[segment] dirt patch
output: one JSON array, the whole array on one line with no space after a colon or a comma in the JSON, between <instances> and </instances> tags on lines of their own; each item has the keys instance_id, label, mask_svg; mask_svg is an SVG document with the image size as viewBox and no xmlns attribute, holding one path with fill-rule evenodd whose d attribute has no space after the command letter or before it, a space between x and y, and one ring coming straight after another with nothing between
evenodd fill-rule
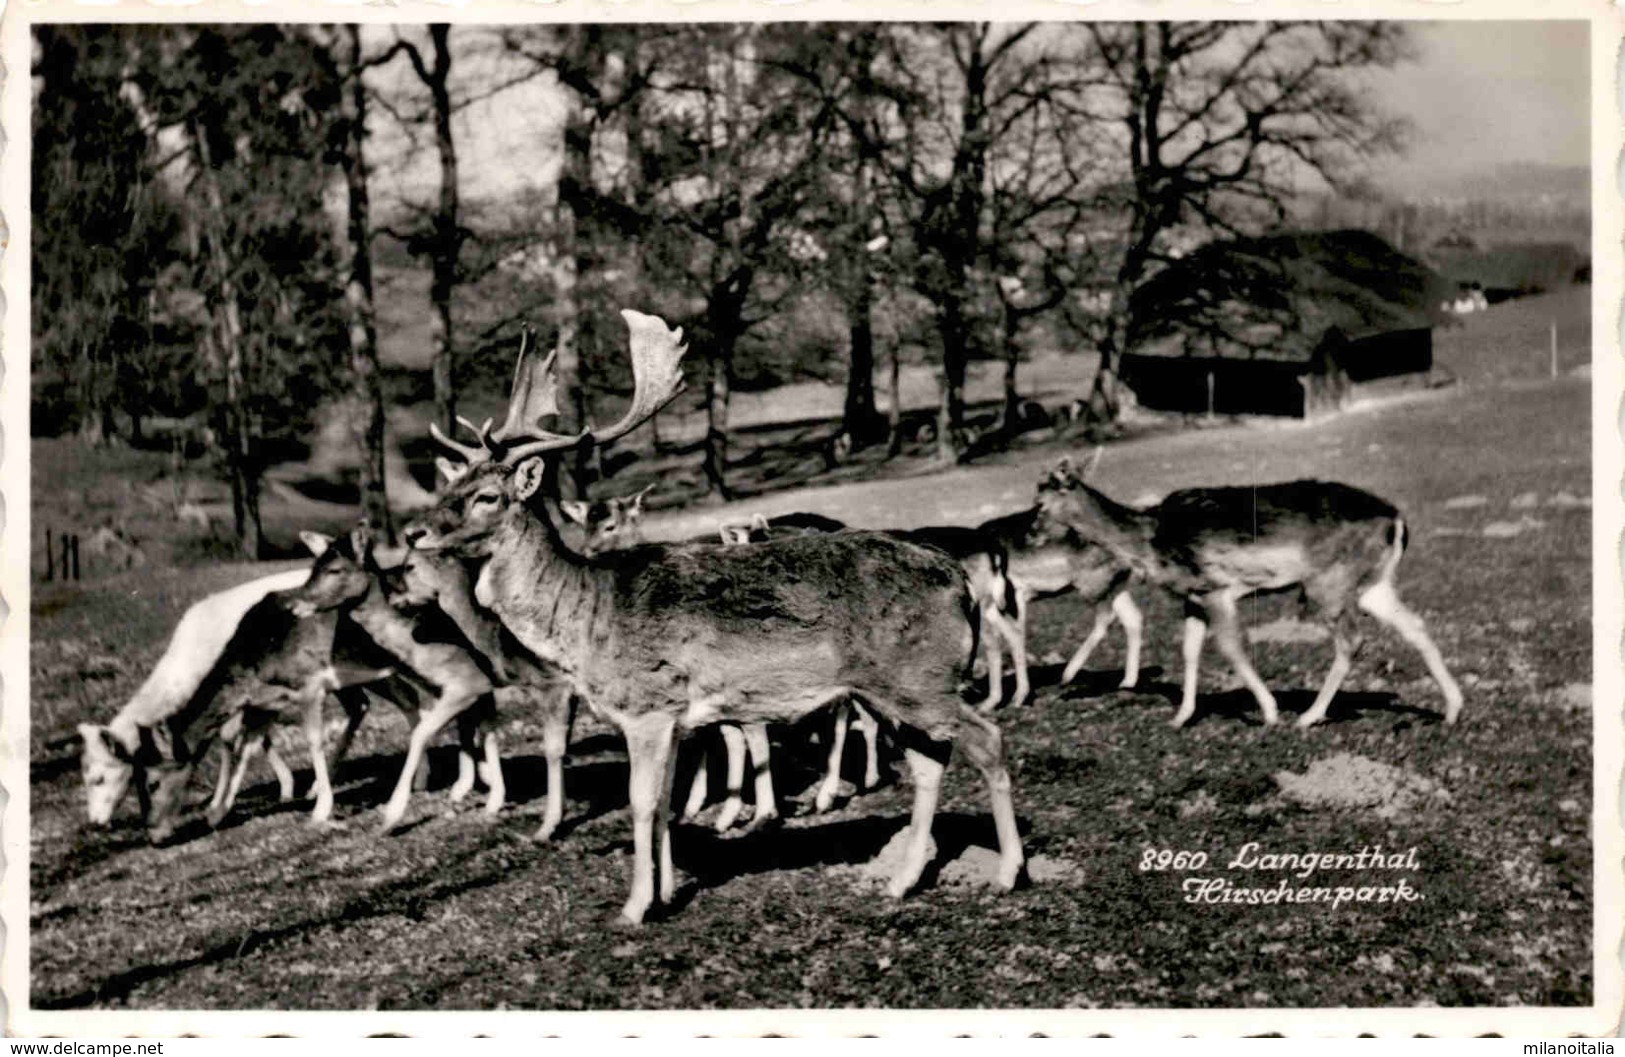
<instances>
[{"instance_id":1,"label":"dirt patch","mask_svg":"<svg viewBox=\"0 0 1625 1057\"><path fill-rule=\"evenodd\" d=\"M1482 530L1482 535L1487 538L1514 538L1528 531L1536 530L1545 527L1545 522L1525 514L1516 521L1502 521L1492 522L1484 526Z\"/></svg>"},{"instance_id":2,"label":"dirt patch","mask_svg":"<svg viewBox=\"0 0 1625 1057\"><path fill-rule=\"evenodd\" d=\"M996 850L972 844L955 858L941 866L938 881L942 886L989 887L996 884L1000 858ZM871 861L852 867L839 867L835 869L853 873L862 881L879 884L888 883L902 861L908 837L908 826L896 833L883 849ZM1027 860L1027 873L1034 884L1074 884L1083 882L1083 868L1070 861L1043 855L1035 855ZM928 844L928 861L936 861L937 847L934 837Z\"/></svg>"},{"instance_id":3,"label":"dirt patch","mask_svg":"<svg viewBox=\"0 0 1625 1057\"><path fill-rule=\"evenodd\" d=\"M1307 808L1337 808L1370 809L1380 818L1393 819L1435 800L1449 802L1450 796L1442 786L1409 770L1351 754L1338 755L1316 761L1301 775L1283 771L1273 775L1285 798Z\"/></svg>"},{"instance_id":4,"label":"dirt patch","mask_svg":"<svg viewBox=\"0 0 1625 1057\"><path fill-rule=\"evenodd\" d=\"M1486 506L1489 501L1487 496L1476 494L1456 496L1448 499L1442 504L1446 510L1471 509Z\"/></svg>"}]
</instances>

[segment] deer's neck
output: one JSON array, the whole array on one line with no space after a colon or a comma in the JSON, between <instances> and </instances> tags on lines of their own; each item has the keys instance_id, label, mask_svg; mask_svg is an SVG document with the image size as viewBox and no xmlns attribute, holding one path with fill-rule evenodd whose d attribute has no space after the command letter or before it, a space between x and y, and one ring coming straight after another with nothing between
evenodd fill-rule
<instances>
[{"instance_id":1,"label":"deer's neck","mask_svg":"<svg viewBox=\"0 0 1625 1057\"><path fill-rule=\"evenodd\" d=\"M380 586L375 583L364 598L350 610L350 617L376 644L403 661L408 662L416 644L411 619L388 603Z\"/></svg>"},{"instance_id":2,"label":"deer's neck","mask_svg":"<svg viewBox=\"0 0 1625 1057\"><path fill-rule=\"evenodd\" d=\"M520 643L538 657L574 674L585 666L593 642L613 606L609 572L568 549L550 524L534 514L500 542L482 569L476 589L476 600L491 609Z\"/></svg>"},{"instance_id":3,"label":"deer's neck","mask_svg":"<svg viewBox=\"0 0 1625 1057\"><path fill-rule=\"evenodd\" d=\"M1126 506L1085 485L1079 501L1079 516L1074 522L1073 528L1085 539L1104 547L1122 560L1143 572L1153 572L1152 567L1158 560L1152 544L1156 523L1155 515Z\"/></svg>"}]
</instances>

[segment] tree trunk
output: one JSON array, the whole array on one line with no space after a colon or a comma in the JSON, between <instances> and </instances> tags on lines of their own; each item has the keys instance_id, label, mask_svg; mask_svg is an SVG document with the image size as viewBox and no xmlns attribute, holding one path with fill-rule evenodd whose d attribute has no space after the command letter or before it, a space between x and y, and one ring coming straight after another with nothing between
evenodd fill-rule
<instances>
[{"instance_id":1,"label":"tree trunk","mask_svg":"<svg viewBox=\"0 0 1625 1057\"><path fill-rule=\"evenodd\" d=\"M342 96L341 105L348 136L348 147L342 159L348 195L348 236L351 268L345 291L352 378L356 396L363 410L357 436L361 457L361 504L366 517L390 546L394 540L385 480L385 411L378 359L370 240L371 236L369 190L364 148L366 135L366 89L362 75L362 48L358 25L349 23L343 29L347 56L346 71L350 80L349 91Z\"/></svg>"},{"instance_id":2,"label":"tree trunk","mask_svg":"<svg viewBox=\"0 0 1625 1057\"><path fill-rule=\"evenodd\" d=\"M436 142L440 166L439 202L433 221L431 303L431 334L433 345L432 371L437 419L442 430L452 435L456 429L455 356L451 302L457 282L461 246L460 211L457 152L452 127L452 108L449 90L450 57L448 24L434 24L429 27L434 53L427 85L431 94Z\"/></svg>"},{"instance_id":3,"label":"tree trunk","mask_svg":"<svg viewBox=\"0 0 1625 1057\"><path fill-rule=\"evenodd\" d=\"M951 297L938 311L938 324L943 343L943 370L937 429L938 460L947 463L953 463L959 460L958 434L962 431L964 422L964 392L968 354L966 327L959 301Z\"/></svg>"},{"instance_id":4,"label":"tree trunk","mask_svg":"<svg viewBox=\"0 0 1625 1057\"><path fill-rule=\"evenodd\" d=\"M258 560L263 546L258 503L259 490L257 446L247 411L245 345L235 282L227 249L225 209L204 129L194 123L190 128L207 218L206 229L212 269L215 273L216 326L226 389L225 414L225 445L235 529L243 555L251 560Z\"/></svg>"},{"instance_id":5,"label":"tree trunk","mask_svg":"<svg viewBox=\"0 0 1625 1057\"><path fill-rule=\"evenodd\" d=\"M569 93L564 124L555 221L556 235L558 333L556 369L560 387L561 426L566 433L584 428L587 415L583 370L583 324L587 308L583 280L592 272L587 261L588 245L586 194L592 182L592 146L596 120L591 101L579 91ZM564 61L574 67L577 77L590 77L601 67L602 29L595 26L576 26L567 30L570 42ZM578 452L569 462L574 496L586 497L586 452Z\"/></svg>"},{"instance_id":6,"label":"tree trunk","mask_svg":"<svg viewBox=\"0 0 1625 1057\"><path fill-rule=\"evenodd\" d=\"M901 340L895 340L890 344L889 371L889 407L887 417L888 439L888 456L894 457L902 451L902 431L901 427L902 411L900 376L900 365L902 346Z\"/></svg>"},{"instance_id":7,"label":"tree trunk","mask_svg":"<svg viewBox=\"0 0 1625 1057\"><path fill-rule=\"evenodd\" d=\"M705 438L703 467L708 483L708 489L726 501L733 498L726 479L728 459L728 420L731 395L731 349L723 349L722 345L732 343L719 339L717 353L710 360L706 396L707 429Z\"/></svg>"},{"instance_id":8,"label":"tree trunk","mask_svg":"<svg viewBox=\"0 0 1625 1057\"><path fill-rule=\"evenodd\" d=\"M876 408L873 380L875 362L873 320L874 278L866 245L869 229L870 210L869 163L860 150L853 193L852 236L850 240L846 308L850 331L850 361L842 424L855 449L864 447L878 438L882 424Z\"/></svg>"},{"instance_id":9,"label":"tree trunk","mask_svg":"<svg viewBox=\"0 0 1625 1057\"><path fill-rule=\"evenodd\" d=\"M1006 302L1003 306L1002 335L1004 364L1003 405L1000 422L1000 431L1007 437L1014 436L1019 431L1020 415L1020 399L1017 387L1017 374L1020 349L1018 339L1020 324L1020 317L1016 309Z\"/></svg>"}]
</instances>

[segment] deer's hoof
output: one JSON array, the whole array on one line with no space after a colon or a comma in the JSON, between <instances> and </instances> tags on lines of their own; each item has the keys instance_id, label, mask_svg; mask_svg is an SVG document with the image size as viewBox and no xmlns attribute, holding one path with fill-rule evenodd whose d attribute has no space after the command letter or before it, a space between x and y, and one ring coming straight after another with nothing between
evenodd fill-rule
<instances>
[{"instance_id":1,"label":"deer's hoof","mask_svg":"<svg viewBox=\"0 0 1625 1057\"><path fill-rule=\"evenodd\" d=\"M1018 858L1013 861L1001 864L996 880L998 887L1005 891L1013 891L1022 881L1026 873L1024 860Z\"/></svg>"}]
</instances>

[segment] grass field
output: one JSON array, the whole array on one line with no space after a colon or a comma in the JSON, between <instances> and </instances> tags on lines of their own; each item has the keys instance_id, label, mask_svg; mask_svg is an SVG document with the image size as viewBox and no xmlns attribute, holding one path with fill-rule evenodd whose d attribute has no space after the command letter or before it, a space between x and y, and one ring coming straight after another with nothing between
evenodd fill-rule
<instances>
[{"instance_id":1,"label":"grass field","mask_svg":"<svg viewBox=\"0 0 1625 1057\"><path fill-rule=\"evenodd\" d=\"M1105 1007L1583 1005L1592 999L1590 382L1569 373L1554 382L1524 368L1525 336L1544 333L1533 300L1520 315L1476 317L1460 334L1461 386L1376 402L1325 422L1228 425L1112 445L1099 472L1103 488L1126 500L1189 485L1325 477L1371 489L1402 507L1413 536L1398 579L1468 694L1461 725L1438 724L1439 697L1418 658L1386 632L1371 635L1325 725L1309 732L1261 727L1251 701L1210 649L1197 721L1181 732L1165 726L1177 696L1179 613L1171 601L1145 592L1148 669L1138 691L1116 691L1122 644L1117 631L1074 686L1055 685L1086 614L1066 599L1034 606L1035 702L1002 714L1033 886L1005 896L983 884L995 839L979 777L961 762L949 768L936 827L937 862L921 892L893 902L866 864L907 824L907 780L810 815L817 722L781 732L774 773L793 814L781 829L721 838L702 825L677 828L678 906L635 932L610 924L625 894L630 832L620 739L590 716L579 722L568 768L566 826L552 845L530 843L543 796L538 739L523 717L512 718L506 771L512 808L488 823L473 808L444 813L453 762L439 750L431 791L415 800L407 831L386 839L370 831L405 731L382 707L341 777L338 831L309 830L262 773L226 828L162 850L148 847L128 808L109 832L84 825L72 724L112 714L145 673L186 601L260 570L229 566L158 575L144 570L34 594L31 885L32 1002L36 1007L253 1008ZM1032 449L945 474L774 494L726 512L813 508L865 526L978 519L1024 505L1055 450ZM1255 662L1288 713L1306 708L1331 656L1276 599L1247 607ZM1185 902L1186 878L1222 879L1239 886L1407 886L1419 900L1351 905L1208 905ZM1268 853L1415 853L1402 869L1329 872L1301 883L1291 873L1229 866L1250 841ZM1205 853L1200 870L1142 870L1148 848ZM719 518L717 509L666 516L656 534L680 536Z\"/></svg>"}]
</instances>

